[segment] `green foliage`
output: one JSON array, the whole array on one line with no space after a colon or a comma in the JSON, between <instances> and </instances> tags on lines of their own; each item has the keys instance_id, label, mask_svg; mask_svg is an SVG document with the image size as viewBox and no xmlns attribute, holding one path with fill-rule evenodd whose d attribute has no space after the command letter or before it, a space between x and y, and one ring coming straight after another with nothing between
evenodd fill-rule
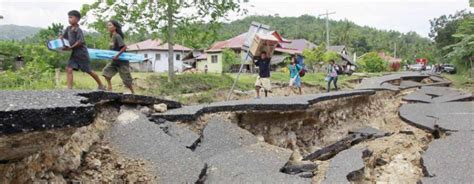
<instances>
[{"instance_id":1,"label":"green foliage","mask_svg":"<svg viewBox=\"0 0 474 184\"><path fill-rule=\"evenodd\" d=\"M432 41L427 38L422 37L414 32L402 33L395 31L390 31L380 30L365 26L360 26L347 20L336 21L329 20L331 45L346 45L350 52L356 52L358 56L371 51L392 51L395 42L397 46L397 56L407 60L414 60L414 55L426 50L433 51L431 48ZM305 39L318 45L326 42L325 31L325 20L309 15L303 15L298 17L261 16L249 16L243 19L224 24L218 32L218 40L225 40L238 35L248 30L248 26L254 21L269 25L271 29L279 31L285 38L292 39Z\"/></svg>"},{"instance_id":2,"label":"green foliage","mask_svg":"<svg viewBox=\"0 0 474 184\"><path fill-rule=\"evenodd\" d=\"M333 60L337 62L337 61L341 60L340 55L337 53L333 51L328 51L324 53L323 57L323 61L327 63L331 60Z\"/></svg>"},{"instance_id":3,"label":"green foliage","mask_svg":"<svg viewBox=\"0 0 474 184\"><path fill-rule=\"evenodd\" d=\"M431 21L432 25L432 31L430 36L432 36L436 42L436 46L439 51L439 55L449 62L456 65L457 69L463 72L467 71L470 67L471 58L474 54L474 15L470 12L460 11L455 14L447 16L445 15Z\"/></svg>"},{"instance_id":4,"label":"green foliage","mask_svg":"<svg viewBox=\"0 0 474 184\"><path fill-rule=\"evenodd\" d=\"M33 61L29 62L22 68L17 71L8 70L3 73L0 73L0 89L50 89L54 88L54 75L53 70L47 62L41 58L35 58Z\"/></svg>"},{"instance_id":5,"label":"green foliage","mask_svg":"<svg viewBox=\"0 0 474 184\"><path fill-rule=\"evenodd\" d=\"M311 67L315 65L324 60L323 58L325 53L325 48L326 48L325 44L321 44L317 47L312 49L307 49L303 50L302 55L304 56L306 64Z\"/></svg>"},{"instance_id":6,"label":"green foliage","mask_svg":"<svg viewBox=\"0 0 474 184\"><path fill-rule=\"evenodd\" d=\"M169 0L151 1L147 0L121 1L108 0L108 1L97 0L95 3L84 5L80 12L92 18L83 20L94 20L94 22L83 22L98 31L103 32L106 20L113 19L126 25L131 33L139 33L143 34L149 32L153 38L159 37L170 44L170 48L169 55L173 55L173 49L171 46L177 42L175 35L183 38L179 40L191 45L200 47L201 44L210 37L216 36L215 30L218 26L221 19L227 17L230 12L240 12L240 2L232 1L181 1ZM169 80L172 81L174 74L172 56L169 59ZM209 26L200 26L205 24Z\"/></svg>"},{"instance_id":7,"label":"green foliage","mask_svg":"<svg viewBox=\"0 0 474 184\"><path fill-rule=\"evenodd\" d=\"M223 67L223 71L225 72L229 72L231 68L231 66L240 64L241 63L241 59L239 55L234 52L233 50L229 49L225 49L222 51Z\"/></svg>"},{"instance_id":8,"label":"green foliage","mask_svg":"<svg viewBox=\"0 0 474 184\"><path fill-rule=\"evenodd\" d=\"M460 41L460 39L452 36L457 32L459 27L463 20L468 18L468 17L472 16L472 13L463 10L459 11L452 15L443 15L430 21L431 25L431 29L430 36L435 42L435 46L439 49L441 57L445 55L451 51L451 49L442 49L448 46Z\"/></svg>"},{"instance_id":9,"label":"green foliage","mask_svg":"<svg viewBox=\"0 0 474 184\"><path fill-rule=\"evenodd\" d=\"M24 58L25 63L33 62L38 61L42 61L46 62L49 66L53 67L57 67L64 68L68 60L69 53L64 53L56 52L48 50L45 44L26 44L17 42L9 41L0 41L0 57L2 54L4 59L2 68L7 69L13 67L15 61L15 57L21 54Z\"/></svg>"},{"instance_id":10,"label":"green foliage","mask_svg":"<svg viewBox=\"0 0 474 184\"><path fill-rule=\"evenodd\" d=\"M474 93L474 79L467 74L468 75L464 74L458 72L458 73L454 75L450 74L443 74L443 76L450 80L455 88L464 90L465 91L469 92Z\"/></svg>"},{"instance_id":11,"label":"green foliage","mask_svg":"<svg viewBox=\"0 0 474 184\"><path fill-rule=\"evenodd\" d=\"M172 82L167 82L167 76L155 76L157 75L150 76L145 80L150 81L152 85L146 93L150 94L159 95L174 95L192 93L199 93L208 91L213 90L226 89L230 88L233 82L233 78L228 75L224 74L185 74L181 75L177 75L175 80ZM251 88L253 84L245 84L239 83L236 88L247 90Z\"/></svg>"},{"instance_id":12,"label":"green foliage","mask_svg":"<svg viewBox=\"0 0 474 184\"><path fill-rule=\"evenodd\" d=\"M38 42L43 44L50 40L60 37L58 36L63 33L64 27L61 23L54 23L46 29L43 29L34 36L33 37L34 39L38 39Z\"/></svg>"},{"instance_id":13,"label":"green foliage","mask_svg":"<svg viewBox=\"0 0 474 184\"><path fill-rule=\"evenodd\" d=\"M381 72L388 71L388 62L383 60L376 52L370 52L362 57L360 61L358 63L359 68L363 71L366 72L372 72L370 73L377 72Z\"/></svg>"}]
</instances>

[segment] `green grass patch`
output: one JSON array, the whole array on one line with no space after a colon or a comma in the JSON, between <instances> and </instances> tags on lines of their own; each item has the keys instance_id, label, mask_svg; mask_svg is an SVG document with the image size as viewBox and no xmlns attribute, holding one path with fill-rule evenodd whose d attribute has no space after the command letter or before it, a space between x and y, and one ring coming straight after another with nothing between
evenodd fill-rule
<instances>
[{"instance_id":1,"label":"green grass patch","mask_svg":"<svg viewBox=\"0 0 474 184\"><path fill-rule=\"evenodd\" d=\"M470 78L468 74L453 74L455 75L447 74L443 74L443 76L449 79L452 83L455 88L461 89L469 92L474 93L474 78Z\"/></svg>"},{"instance_id":2,"label":"green grass patch","mask_svg":"<svg viewBox=\"0 0 474 184\"><path fill-rule=\"evenodd\" d=\"M324 73L306 73L306 75L302 78L302 82L305 84L313 86L317 86L321 87L325 89L327 87L327 83L325 80L326 74ZM272 72L270 78L272 82L275 82L288 83L290 78L289 73L283 72ZM361 78L360 76L353 76L341 75L338 79L338 85L342 87L350 88L352 87L350 83L351 80L353 80ZM247 83L254 84L258 74L252 74L244 73L246 74L241 74L239 78L239 82L241 82L247 84ZM228 74L234 78L236 78L237 74Z\"/></svg>"},{"instance_id":3,"label":"green grass patch","mask_svg":"<svg viewBox=\"0 0 474 184\"><path fill-rule=\"evenodd\" d=\"M174 95L194 93L201 93L210 91L215 90L230 89L233 83L234 79L230 76L226 74L183 74L175 76L175 80L171 83L167 81L168 77L164 75L154 75L146 77L146 81L149 82L150 86L146 93L150 94L159 95ZM239 81L236 86L236 89L244 90L248 90L253 88L253 83L249 83L248 81Z\"/></svg>"}]
</instances>

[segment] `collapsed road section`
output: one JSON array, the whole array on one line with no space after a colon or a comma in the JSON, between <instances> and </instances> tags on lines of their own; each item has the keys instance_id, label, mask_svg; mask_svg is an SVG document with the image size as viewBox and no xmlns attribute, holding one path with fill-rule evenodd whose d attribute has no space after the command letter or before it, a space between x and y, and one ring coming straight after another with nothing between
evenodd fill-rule
<instances>
[{"instance_id":1,"label":"collapsed road section","mask_svg":"<svg viewBox=\"0 0 474 184\"><path fill-rule=\"evenodd\" d=\"M104 133L116 119L121 105L129 105L138 106L143 110L148 110L155 104L165 104L169 109L182 107L180 103L168 100L153 97L104 92L70 91L0 91L1 100L0 115L0 183L63 182L71 172L76 171L85 163L83 159L95 144L100 143Z\"/></svg>"},{"instance_id":2,"label":"collapsed road section","mask_svg":"<svg viewBox=\"0 0 474 184\"><path fill-rule=\"evenodd\" d=\"M408 96L403 100L415 102L410 104L404 104L400 109L400 117L413 126L417 127L433 134L437 138L429 147L423 155L423 164L425 171L422 181L426 183L469 183L473 181L474 165L474 159L472 156L474 153L474 109L473 94L460 91L452 88L442 87L423 87Z\"/></svg>"},{"instance_id":3,"label":"collapsed road section","mask_svg":"<svg viewBox=\"0 0 474 184\"><path fill-rule=\"evenodd\" d=\"M87 182L201 183L365 183L384 182L407 183L438 181L450 181L449 175L437 170L444 154L452 154L452 165L461 161L469 161L462 165L468 168L472 162L464 153L452 153L441 145L452 143L466 144L473 139L465 139L470 129L465 126L473 124L467 120L471 111L464 111L473 103L470 95L450 88L430 86L449 86L450 82L438 76L416 73L401 73L363 80L356 90L288 97L275 97L258 100L243 100L181 107L179 103L152 97L101 92L26 92L20 96L31 94L27 101L16 100L8 102L9 108L1 109L2 122L0 140L2 152L2 161L0 165L1 183L50 182ZM453 111L448 110L445 117L432 104L441 107L448 103ZM463 125L451 126L452 117L463 119ZM152 108L157 103L165 104L166 112ZM49 100L32 98L38 94L49 96ZM468 181L468 175L457 175L462 179L451 181ZM21 116L15 116L21 110L31 110ZM418 110L426 108L434 109L425 113ZM431 89L442 89L436 96ZM61 104L61 98L71 104ZM77 111L70 107L85 108ZM55 116L54 111L63 113ZM31 120L22 117L36 117ZM411 103L423 101L423 104ZM15 93L3 92L11 95Z\"/></svg>"}]
</instances>

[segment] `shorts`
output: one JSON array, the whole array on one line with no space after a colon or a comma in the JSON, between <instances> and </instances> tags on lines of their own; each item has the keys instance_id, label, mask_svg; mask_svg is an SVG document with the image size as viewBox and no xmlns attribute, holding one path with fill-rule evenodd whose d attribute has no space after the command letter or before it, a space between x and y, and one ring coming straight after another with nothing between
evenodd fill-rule
<instances>
[{"instance_id":1,"label":"shorts","mask_svg":"<svg viewBox=\"0 0 474 184\"><path fill-rule=\"evenodd\" d=\"M255 81L255 86L264 88L264 90L269 91L271 91L271 82L269 78L263 78L259 76L258 75L256 82Z\"/></svg>"},{"instance_id":2,"label":"shorts","mask_svg":"<svg viewBox=\"0 0 474 184\"><path fill-rule=\"evenodd\" d=\"M89 60L79 61L75 59L70 59L67 65L68 68L73 68L75 70L81 70L82 72L89 73L92 71L90 66L90 62Z\"/></svg>"},{"instance_id":3,"label":"shorts","mask_svg":"<svg viewBox=\"0 0 474 184\"><path fill-rule=\"evenodd\" d=\"M111 78L117 74L118 72L125 86L131 86L133 83L133 79L131 75L131 69L129 64L116 64L108 63L105 67L102 72L102 74L104 77Z\"/></svg>"},{"instance_id":4,"label":"shorts","mask_svg":"<svg viewBox=\"0 0 474 184\"><path fill-rule=\"evenodd\" d=\"M290 78L289 85L290 86L302 87L301 86L301 78L299 77L293 77L295 78Z\"/></svg>"}]
</instances>

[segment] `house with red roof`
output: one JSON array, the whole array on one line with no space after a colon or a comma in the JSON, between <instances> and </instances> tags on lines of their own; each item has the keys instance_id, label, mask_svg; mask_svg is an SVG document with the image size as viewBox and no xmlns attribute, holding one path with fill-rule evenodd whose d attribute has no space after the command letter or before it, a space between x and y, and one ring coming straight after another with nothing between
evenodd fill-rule
<instances>
[{"instance_id":1,"label":"house with red roof","mask_svg":"<svg viewBox=\"0 0 474 184\"><path fill-rule=\"evenodd\" d=\"M378 55L384 60L388 62L389 66L392 71L398 71L400 69L402 60L401 58L396 58L386 54L385 52L379 52Z\"/></svg>"},{"instance_id":2,"label":"house with red roof","mask_svg":"<svg viewBox=\"0 0 474 184\"><path fill-rule=\"evenodd\" d=\"M148 72L164 72L168 71L168 44L158 39L149 39L147 40L133 44L127 46L127 52L138 54L142 54L146 58L149 60L141 63L131 63L132 68L137 71ZM174 67L175 71L182 71L184 66L183 61L184 56L188 55L192 50L192 49L186 47L178 44L173 45L174 55L172 56L174 60Z\"/></svg>"},{"instance_id":3,"label":"house with red roof","mask_svg":"<svg viewBox=\"0 0 474 184\"><path fill-rule=\"evenodd\" d=\"M222 51L226 49L232 50L244 58L246 55L246 51L242 49L245 41L247 33L243 33L227 40L221 41L216 42L210 46L196 63L196 68L203 72L207 65L208 72L221 73L223 72L223 58ZM313 48L317 45L303 39L293 40L288 40L284 38L276 31L273 31L261 36L273 36L280 42L275 49L271 60L272 65L278 64L284 61L288 55L301 54L304 49L309 48ZM248 61L244 63L244 72L254 72L254 64ZM231 67L232 72L237 72L240 66L241 65L235 65ZM203 58L204 55L206 59Z\"/></svg>"}]
</instances>

